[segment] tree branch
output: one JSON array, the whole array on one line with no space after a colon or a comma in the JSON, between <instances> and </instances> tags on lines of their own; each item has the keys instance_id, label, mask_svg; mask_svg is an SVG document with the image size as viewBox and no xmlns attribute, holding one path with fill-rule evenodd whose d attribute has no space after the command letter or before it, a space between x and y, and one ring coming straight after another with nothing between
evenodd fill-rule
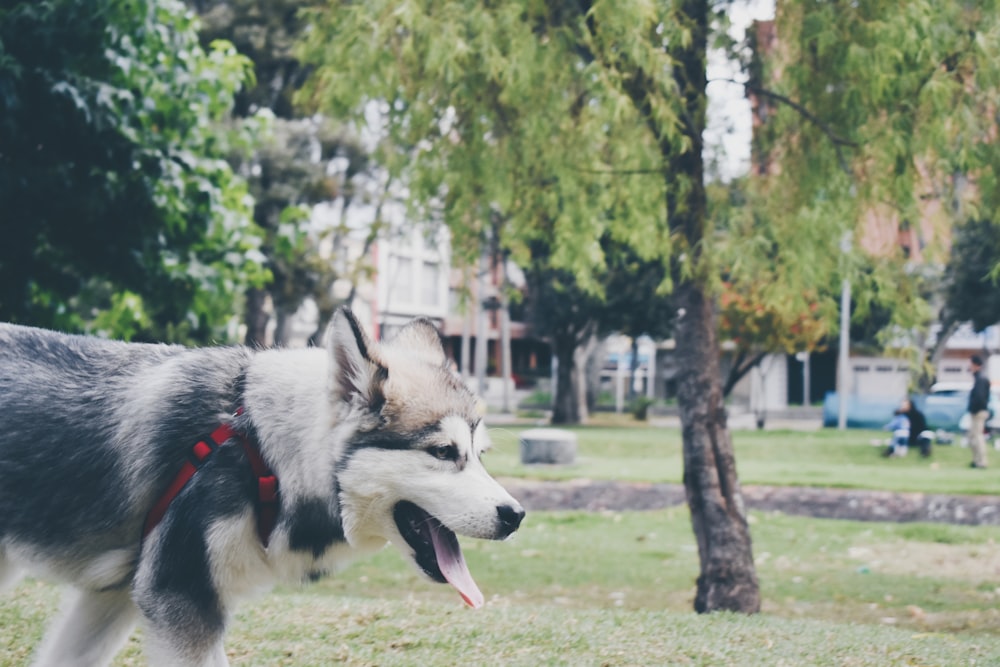
<instances>
[{"instance_id":1,"label":"tree branch","mask_svg":"<svg viewBox=\"0 0 1000 667\"><path fill-rule=\"evenodd\" d=\"M841 168L844 172L850 175L852 173L843 152L843 146L855 148L859 146L856 142L846 139L837 134L829 125L820 119L801 104L790 98L774 91L730 78L712 79L712 82L726 82L744 86L747 92L787 105L796 111L801 116L819 128L822 133L827 136L833 145Z\"/></svg>"},{"instance_id":2,"label":"tree branch","mask_svg":"<svg viewBox=\"0 0 1000 667\"><path fill-rule=\"evenodd\" d=\"M665 172L665 168L653 169L593 169L574 167L573 170L582 173L605 175L657 175L662 176Z\"/></svg>"},{"instance_id":3,"label":"tree branch","mask_svg":"<svg viewBox=\"0 0 1000 667\"><path fill-rule=\"evenodd\" d=\"M765 88L745 83L744 86L747 91L776 101L791 107L806 119L815 125L836 145L854 147L858 147L858 143L844 138L835 133L831 127L812 113L801 104L781 94ZM742 83L732 79L722 79L734 83Z\"/></svg>"},{"instance_id":4,"label":"tree branch","mask_svg":"<svg viewBox=\"0 0 1000 667\"><path fill-rule=\"evenodd\" d=\"M767 354L766 352L761 352L756 354L747 361L747 353L741 350L736 357L728 375L723 390L723 397L727 397L735 386L751 369L760 364Z\"/></svg>"}]
</instances>

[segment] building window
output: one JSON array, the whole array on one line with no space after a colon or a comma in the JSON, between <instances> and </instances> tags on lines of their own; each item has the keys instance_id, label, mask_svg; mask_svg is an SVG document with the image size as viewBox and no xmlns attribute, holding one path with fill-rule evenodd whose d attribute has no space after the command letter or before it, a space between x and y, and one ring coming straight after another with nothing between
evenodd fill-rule
<instances>
[{"instance_id":1,"label":"building window","mask_svg":"<svg viewBox=\"0 0 1000 667\"><path fill-rule=\"evenodd\" d=\"M439 288L440 280L440 265L435 262L430 262L424 261L421 279L421 305L436 307L440 305L440 292Z\"/></svg>"},{"instance_id":2,"label":"building window","mask_svg":"<svg viewBox=\"0 0 1000 667\"><path fill-rule=\"evenodd\" d=\"M390 291L390 302L406 304L412 304L414 299L413 262L411 258L395 256L394 258L394 269L391 274Z\"/></svg>"}]
</instances>

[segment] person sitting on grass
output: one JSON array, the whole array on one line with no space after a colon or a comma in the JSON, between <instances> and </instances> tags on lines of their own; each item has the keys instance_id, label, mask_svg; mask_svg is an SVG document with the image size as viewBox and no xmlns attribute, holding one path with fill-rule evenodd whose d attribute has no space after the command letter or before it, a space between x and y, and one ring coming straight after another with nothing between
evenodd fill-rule
<instances>
[{"instance_id":1,"label":"person sitting on grass","mask_svg":"<svg viewBox=\"0 0 1000 667\"><path fill-rule=\"evenodd\" d=\"M889 446L883 453L883 457L898 456L905 456L908 446L910 431L910 424L906 415L898 408L894 414L893 418L882 428L891 431L892 435Z\"/></svg>"},{"instance_id":2,"label":"person sitting on grass","mask_svg":"<svg viewBox=\"0 0 1000 667\"><path fill-rule=\"evenodd\" d=\"M919 447L921 457L926 458L930 457L932 440L934 435L932 431L928 430L927 422L923 413L915 406L911 400L907 398L902 401L899 411L907 417L909 423L908 430L908 447L913 448Z\"/></svg>"}]
</instances>

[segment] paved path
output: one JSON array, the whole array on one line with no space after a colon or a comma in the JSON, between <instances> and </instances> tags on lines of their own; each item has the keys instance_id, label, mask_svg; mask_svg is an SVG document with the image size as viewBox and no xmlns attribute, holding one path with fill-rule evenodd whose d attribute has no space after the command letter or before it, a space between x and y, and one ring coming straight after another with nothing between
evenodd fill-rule
<instances>
[{"instance_id":1,"label":"paved path","mask_svg":"<svg viewBox=\"0 0 1000 667\"><path fill-rule=\"evenodd\" d=\"M1000 496L956 496L935 494L801 487L743 486L743 497L749 509L780 512L819 518L846 519L866 521L933 522L969 525L1000 525ZM528 510L650 510L678 505L686 502L682 485L583 480L561 481L539 481L507 478L500 481Z\"/></svg>"}]
</instances>

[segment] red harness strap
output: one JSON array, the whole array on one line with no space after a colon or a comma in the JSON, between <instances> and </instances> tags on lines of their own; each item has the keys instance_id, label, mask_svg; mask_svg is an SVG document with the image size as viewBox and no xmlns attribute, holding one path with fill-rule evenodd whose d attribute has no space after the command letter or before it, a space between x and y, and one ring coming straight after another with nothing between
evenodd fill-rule
<instances>
[{"instance_id":1,"label":"red harness strap","mask_svg":"<svg viewBox=\"0 0 1000 667\"><path fill-rule=\"evenodd\" d=\"M192 447L190 460L186 461L174 479L147 515L142 534L143 539L159 524L173 500L218 447L233 437L238 437L247 456L257 482L257 529L260 540L266 548L276 523L278 507L278 481L264 461L258 449L245 437L237 432L228 424L222 424L214 430L208 439L200 441ZM242 408L236 413L242 414Z\"/></svg>"}]
</instances>

